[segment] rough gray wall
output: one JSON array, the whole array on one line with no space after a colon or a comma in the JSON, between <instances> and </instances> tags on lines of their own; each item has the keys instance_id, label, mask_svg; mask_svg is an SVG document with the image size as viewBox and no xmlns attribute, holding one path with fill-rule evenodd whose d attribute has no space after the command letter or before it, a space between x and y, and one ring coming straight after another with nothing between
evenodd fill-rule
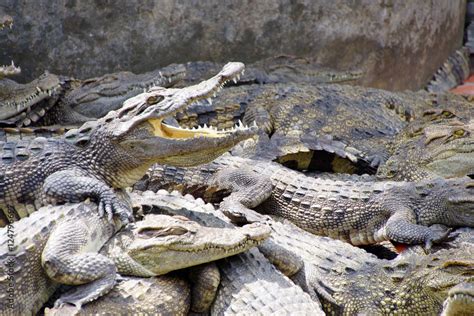
<instances>
[{"instance_id":1,"label":"rough gray wall","mask_svg":"<svg viewBox=\"0 0 474 316\"><path fill-rule=\"evenodd\" d=\"M142 72L171 63L198 60L211 60L220 61L237 60L248 62L283 53L311 57L318 63L341 70L348 69L365 69L368 73L363 84L395 90L421 88L449 54L461 45L466 0L429 0L417 1L395 0L254 0L231 1L215 0L115 0L37 0L31 1L1 0L0 8L15 18L15 24L10 33L6 29L0 33L0 63L8 63L13 60L22 67L23 73L19 80L31 79L46 69L55 73L84 78L120 70Z\"/></svg>"}]
</instances>

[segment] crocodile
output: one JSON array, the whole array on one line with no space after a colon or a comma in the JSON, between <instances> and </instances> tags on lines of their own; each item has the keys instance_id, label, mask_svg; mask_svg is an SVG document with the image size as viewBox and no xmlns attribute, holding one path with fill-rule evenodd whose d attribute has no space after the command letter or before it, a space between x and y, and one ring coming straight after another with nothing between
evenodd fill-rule
<instances>
[{"instance_id":1,"label":"crocodile","mask_svg":"<svg viewBox=\"0 0 474 316\"><path fill-rule=\"evenodd\" d=\"M264 158L278 161L294 169L303 170L330 171L349 173L375 173L378 166L386 161L392 153L394 138L416 118L431 125L448 118L443 113L451 115L462 122L467 123L474 113L471 104L462 97L449 94L430 94L426 92L390 92L378 89L335 84L319 85L311 85L299 83L282 83L276 84L229 86L212 104L204 101L176 115L177 123L181 126L191 127L204 124L224 129L241 120L248 124L255 120L260 129L258 144L234 153L251 158Z\"/></svg>"},{"instance_id":2,"label":"crocodile","mask_svg":"<svg viewBox=\"0 0 474 316\"><path fill-rule=\"evenodd\" d=\"M466 283L461 283L450 289L448 293L448 297L443 304L443 310L440 316L466 316L474 314L474 282L464 282Z\"/></svg>"},{"instance_id":3,"label":"crocodile","mask_svg":"<svg viewBox=\"0 0 474 316\"><path fill-rule=\"evenodd\" d=\"M65 305L58 308L46 308L44 314L47 316L55 315L59 316L64 315L179 315L186 316L190 310L191 298L191 292L189 282L178 276L165 275L149 278L125 277L108 293L102 297L83 306L79 311L73 305Z\"/></svg>"},{"instance_id":4,"label":"crocodile","mask_svg":"<svg viewBox=\"0 0 474 316\"><path fill-rule=\"evenodd\" d=\"M142 74L137 74L127 71L118 72L84 80L79 83L76 87L67 91L64 96L58 103L71 108L84 116L96 118L102 117L112 110L117 110L124 101L154 86L168 87L172 87L184 77L185 73L185 69L184 65L178 64L173 64ZM220 68L213 73L219 72Z\"/></svg>"},{"instance_id":5,"label":"crocodile","mask_svg":"<svg viewBox=\"0 0 474 316\"><path fill-rule=\"evenodd\" d=\"M451 120L435 124L421 125L415 124L397 136L393 142L393 146L392 153L385 163L379 166L376 175L378 179L382 179L398 181L418 181L424 179L432 179L441 176L447 178L460 177L468 175L474 175L474 162L473 158L474 146L474 121L463 123L457 120Z\"/></svg>"},{"instance_id":6,"label":"crocodile","mask_svg":"<svg viewBox=\"0 0 474 316\"><path fill-rule=\"evenodd\" d=\"M269 238L250 252L252 260L261 259L259 252L263 253L277 268L305 291L316 302L322 301L325 313L332 315L352 315L356 314L387 315L393 312L403 315L431 315L440 312L443 305L443 300L449 297L448 293L454 293L456 285L472 280L473 266L472 256L474 249L471 242L464 242L458 247L450 249L442 249L427 256L411 255L391 260L381 260L361 249L340 241L311 234L287 221L267 218L264 223L272 230ZM238 256L228 258L223 262L219 262L224 282L220 287L225 287L213 306L212 314L266 314L278 311L268 307L268 299L262 299L265 303L255 302L262 277L256 273L249 277L243 275L245 270L255 270L257 265L238 260L244 258L246 253ZM160 189L156 194L149 192L135 192L143 201L144 210L147 214L156 212L189 217L205 225L218 227L227 225L228 219L211 205L189 195L183 197L197 206L182 209L177 203L178 199L184 199L175 191L170 194ZM295 298L282 296L273 305L283 301L294 309L289 311L277 310L282 314L298 314ZM157 196L168 196L172 202L163 207L153 207L153 199ZM268 296L273 296L276 290L264 288ZM240 288L243 279L247 284L244 290ZM257 286L248 285L256 282ZM315 310L314 314L320 313ZM149 203L144 202L149 199Z\"/></svg>"},{"instance_id":7,"label":"crocodile","mask_svg":"<svg viewBox=\"0 0 474 316\"><path fill-rule=\"evenodd\" d=\"M309 83L313 84L330 83L356 83L363 77L364 72L360 70L355 70L339 71L326 68L316 64L307 58L299 57L288 55L279 55L272 57L266 58L247 65L245 73L238 82L234 83L236 85L263 84L272 83ZM200 80L200 78L208 76L222 68L223 64L209 61L194 61L185 64L186 70L186 75L180 85L194 84Z\"/></svg>"},{"instance_id":8,"label":"crocodile","mask_svg":"<svg viewBox=\"0 0 474 316\"><path fill-rule=\"evenodd\" d=\"M58 76L46 72L38 77L37 79L25 84L21 84L9 79L4 79L0 80L0 119L2 124L10 124L17 121L26 120L26 112L34 106L42 101L45 101L53 96L56 96L57 92L61 89L61 80Z\"/></svg>"},{"instance_id":9,"label":"crocodile","mask_svg":"<svg viewBox=\"0 0 474 316\"><path fill-rule=\"evenodd\" d=\"M311 178L273 162L253 160L225 155L208 164L192 168L178 168L164 165L154 165L143 179L135 185L138 190L159 188L176 189L206 196L206 189L211 192L232 192L229 196L222 199L221 208L234 222L263 220L261 213L277 215L290 220L300 227L313 233L347 241L355 245L366 245L388 240L405 244L424 244L427 249L434 243L443 242L448 236L449 230L441 232L426 227L435 224L442 224L450 226L474 226L473 202L474 184L468 177L463 178L445 179L440 178L421 182L398 182L384 181L376 182L364 181L358 182ZM256 208L257 213L249 208Z\"/></svg>"},{"instance_id":10,"label":"crocodile","mask_svg":"<svg viewBox=\"0 0 474 316\"><path fill-rule=\"evenodd\" d=\"M0 95L3 99L0 105L4 109L0 117L2 125L31 126L41 126L59 124L73 124L77 125L103 116L112 110L117 110L124 101L154 86L171 87L184 76L184 66L174 64L157 70L138 75L130 72L119 72L105 75L101 77L81 80L46 73L28 84L19 84L11 80L0 81Z\"/></svg>"},{"instance_id":11,"label":"crocodile","mask_svg":"<svg viewBox=\"0 0 474 316\"><path fill-rule=\"evenodd\" d=\"M21 68L14 65L13 60L11 64L12 65L0 65L0 80L6 77L18 74L21 72ZM10 28L10 30L13 26L13 19L11 16L6 14L2 11L0 11L0 31L1 31L5 28Z\"/></svg>"},{"instance_id":12,"label":"crocodile","mask_svg":"<svg viewBox=\"0 0 474 316\"><path fill-rule=\"evenodd\" d=\"M231 130L218 130L210 128L186 129L173 127L162 122L168 117L197 100L209 97L220 90L222 85L238 76L244 68L243 63L229 63L217 75L196 85L180 89L171 89L155 87L124 102L121 108L96 121L87 122L77 129L70 130L61 139L36 139L31 147L23 147L21 159L11 158L6 164L3 158L0 165L0 208L2 209L0 222L4 224L26 216L46 203L71 202L79 201L88 197L99 201L99 209L101 213L105 212L110 216L115 212L127 217L129 212L114 194L113 190L128 187L141 178L152 164L158 162L181 166L190 166L208 162L222 154L240 141L252 137L255 133L256 127L237 126ZM3 147L12 148L19 148L14 144L7 144ZM11 155L17 151L9 151Z\"/></svg>"},{"instance_id":13,"label":"crocodile","mask_svg":"<svg viewBox=\"0 0 474 316\"><path fill-rule=\"evenodd\" d=\"M411 255L397 258L393 260L381 260L363 250L337 240L313 235L286 221L267 220L266 224L272 228L271 237L259 246L259 250L284 273L311 295L320 298L324 311L328 315L390 315L394 313L398 315L429 315L438 314L443 306L443 300L448 298L455 291L456 285L472 280L474 269L472 258L474 248L471 243L465 243L459 248L447 250L443 249L427 256Z\"/></svg>"},{"instance_id":14,"label":"crocodile","mask_svg":"<svg viewBox=\"0 0 474 316\"><path fill-rule=\"evenodd\" d=\"M292 283L289 279L276 269L272 265L257 249L254 248L246 252L216 262L221 272L221 279L216 298L211 308L211 315L266 315L270 314L283 315L325 315L322 311L318 300L314 300L299 287ZM188 218L208 227L223 228L227 227L235 229L226 216L214 209L213 204L207 204L201 199L196 199L190 195L182 196L176 191L169 193L162 189L156 192L135 190L131 194L132 200L139 199L143 207L142 209L145 214L156 213L183 216ZM153 201L158 197L168 202L158 205Z\"/></svg>"},{"instance_id":15,"label":"crocodile","mask_svg":"<svg viewBox=\"0 0 474 316\"><path fill-rule=\"evenodd\" d=\"M97 206L82 203L45 207L31 216L3 229L0 254L1 268L1 284L0 309L3 313L34 313L45 302L60 283L77 286L56 300L55 306L59 307L67 303L75 305L80 310L81 305L93 300L108 292L114 285L117 271L123 275L150 277L219 259L245 251L263 241L269 234L269 228L262 225L249 225L236 229L215 228L205 227L187 219L153 214L146 216L140 221L113 235L123 224L116 218L113 223L98 215ZM158 197L154 203L161 203Z\"/></svg>"},{"instance_id":16,"label":"crocodile","mask_svg":"<svg viewBox=\"0 0 474 316\"><path fill-rule=\"evenodd\" d=\"M470 73L469 56L469 49L466 47L462 47L451 54L448 58L443 64L437 71L426 87L427 92L445 92L461 84L468 78Z\"/></svg>"}]
</instances>

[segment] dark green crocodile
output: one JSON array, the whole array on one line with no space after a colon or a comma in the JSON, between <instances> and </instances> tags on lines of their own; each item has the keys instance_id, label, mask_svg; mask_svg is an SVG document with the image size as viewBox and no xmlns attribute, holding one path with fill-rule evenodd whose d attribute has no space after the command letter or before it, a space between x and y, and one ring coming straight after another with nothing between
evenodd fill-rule
<instances>
[{"instance_id":1,"label":"dark green crocodile","mask_svg":"<svg viewBox=\"0 0 474 316\"><path fill-rule=\"evenodd\" d=\"M6 143L3 147L8 149L11 159L2 159L0 166L0 202L2 226L19 218L26 216L40 206L50 202L79 201L89 197L98 201L101 213L106 212L111 216L113 211L125 215L129 213L115 196L113 189L124 188L131 185L143 176L148 168L155 162L168 163L179 166L190 166L210 161L228 150L237 143L254 135L256 129L239 126L229 131L219 131L209 128L202 128L191 130L172 127L162 121L188 106L195 101L212 96L228 81L237 76L244 68L243 63L229 63L215 76L196 85L180 89L153 88L126 101L120 110L111 112L103 118L96 121L86 123L79 128L68 132L60 139L37 139L28 147L19 147L15 144ZM23 148L19 156L19 148Z\"/></svg>"},{"instance_id":2,"label":"dark green crocodile","mask_svg":"<svg viewBox=\"0 0 474 316\"><path fill-rule=\"evenodd\" d=\"M269 234L269 229L263 225L249 225L236 229L204 227L187 219L153 214L145 216L142 220L112 236L123 224L118 220L111 222L98 216L97 207L90 204L68 204L62 206L44 207L31 216L2 229L2 234L0 257L0 311L2 315L13 314L35 313L48 299L60 283L77 286L56 300L56 308L70 302L78 308L110 291L115 283L116 274L146 277L161 275L171 271L205 263L240 253L262 242ZM158 204L167 202L157 197L153 202ZM132 202L139 204L139 199Z\"/></svg>"},{"instance_id":3,"label":"dark green crocodile","mask_svg":"<svg viewBox=\"0 0 474 316\"><path fill-rule=\"evenodd\" d=\"M235 221L261 220L262 216L250 209L255 207L260 212L281 216L310 232L348 241L355 245L371 244L387 240L408 244L423 244L428 248L434 243L441 242L448 237L448 231L431 230L428 226L435 224L443 224L451 226L474 226L473 199L474 183L468 178L427 180L419 183L409 182L376 182L364 181L358 182L311 178L272 162L247 159L225 155L208 164L193 168L179 168L157 165L150 169L144 179L136 185L136 189L175 188L196 194L205 195L206 188L210 188L210 193L225 189L233 193L222 200L221 209Z\"/></svg>"}]
</instances>

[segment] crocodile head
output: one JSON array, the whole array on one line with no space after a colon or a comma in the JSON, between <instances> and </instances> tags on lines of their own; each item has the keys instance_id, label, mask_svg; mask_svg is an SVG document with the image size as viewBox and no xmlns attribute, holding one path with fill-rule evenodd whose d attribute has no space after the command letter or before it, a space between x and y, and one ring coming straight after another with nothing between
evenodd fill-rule
<instances>
[{"instance_id":1,"label":"crocodile head","mask_svg":"<svg viewBox=\"0 0 474 316\"><path fill-rule=\"evenodd\" d=\"M463 316L474 315L474 281L469 283L462 283L457 285L450 289L448 293L448 297L445 301L443 305L443 311L441 316Z\"/></svg>"},{"instance_id":2,"label":"crocodile head","mask_svg":"<svg viewBox=\"0 0 474 316\"><path fill-rule=\"evenodd\" d=\"M460 248L444 249L425 256L414 254L400 257L376 267L372 266L361 275L355 275L343 282L349 284L342 293L337 293L336 299L344 305L344 315L437 315L441 312L444 300L448 297L449 291L459 284L473 282L474 272L474 248L467 244ZM371 282L366 282L367 278L371 278Z\"/></svg>"},{"instance_id":3,"label":"crocodile head","mask_svg":"<svg viewBox=\"0 0 474 316\"><path fill-rule=\"evenodd\" d=\"M377 172L377 178L384 179L411 181L415 181L427 178L443 177L447 178L458 177L469 175L474 175L474 160L472 159L474 151L474 121L464 123L457 121L445 123L432 124L414 131L399 145L395 153L388 159L384 165L380 166Z\"/></svg>"},{"instance_id":4,"label":"crocodile head","mask_svg":"<svg viewBox=\"0 0 474 316\"><path fill-rule=\"evenodd\" d=\"M134 224L133 229L133 240L127 247L126 253L136 262L149 271L157 275L164 274L170 271L184 268L220 259L243 252L263 242L271 234L268 226L256 223L236 228L222 228L206 227L181 216L174 216L151 214L145 216L143 220Z\"/></svg>"},{"instance_id":5,"label":"crocodile head","mask_svg":"<svg viewBox=\"0 0 474 316\"><path fill-rule=\"evenodd\" d=\"M178 64L173 64L166 67L142 74L135 74L131 72L119 72L105 75L101 77L88 79L84 81L76 88L67 93L63 101L80 113L89 117L101 117L107 114L109 111L118 109L124 101L154 86L170 87L183 78L185 74L185 69L184 65ZM101 106L93 106L99 104Z\"/></svg>"},{"instance_id":6,"label":"crocodile head","mask_svg":"<svg viewBox=\"0 0 474 316\"><path fill-rule=\"evenodd\" d=\"M78 129L69 131L65 136L66 140L79 147L83 155L95 157L94 162L97 166L97 172L103 176L109 184L115 187L122 187L131 185L145 174L146 170L154 163L170 164L176 166L193 166L211 161L227 151L240 141L251 137L255 135L257 128L240 125L229 130L217 130L213 128L203 127L192 129L176 127L166 124L165 120L171 118L175 113L204 98L211 98L228 80L237 80L244 68L243 63L228 63L217 75L198 84L180 89L169 89L161 87L155 87L124 102L122 108L117 111L113 111L104 117L96 121L86 123Z\"/></svg>"},{"instance_id":7,"label":"crocodile head","mask_svg":"<svg viewBox=\"0 0 474 316\"><path fill-rule=\"evenodd\" d=\"M61 87L61 82L57 75L48 73L44 73L34 80L25 84L20 84L10 80L3 80L0 84L0 119L8 119L25 111L35 104L51 96L55 91Z\"/></svg>"}]
</instances>

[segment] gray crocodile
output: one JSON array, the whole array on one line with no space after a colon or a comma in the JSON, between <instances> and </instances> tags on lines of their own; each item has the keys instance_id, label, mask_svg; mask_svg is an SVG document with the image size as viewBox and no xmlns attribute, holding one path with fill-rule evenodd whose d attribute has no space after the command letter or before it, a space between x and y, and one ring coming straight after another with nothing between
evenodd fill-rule
<instances>
[{"instance_id":1,"label":"gray crocodile","mask_svg":"<svg viewBox=\"0 0 474 316\"><path fill-rule=\"evenodd\" d=\"M474 226L473 199L474 184L470 178L427 180L423 182L374 182L366 181L356 182L311 178L272 162L247 159L225 155L208 164L193 168L179 168L157 165L151 168L144 179L136 184L135 188L156 190L158 188L176 189L205 196L206 188L211 192L233 192L230 196L223 199L220 207L234 222L258 221L262 219L261 215L248 208L255 208L261 213L277 215L288 219L300 227L313 233L347 241L355 245L371 244L387 240L408 244L423 244L429 249L433 243L441 242L447 238L449 231L432 230L428 226L435 224L444 224L450 226Z\"/></svg>"},{"instance_id":2,"label":"gray crocodile","mask_svg":"<svg viewBox=\"0 0 474 316\"><path fill-rule=\"evenodd\" d=\"M69 89L59 103L72 109L85 116L96 118L102 117L112 110L117 110L124 101L154 86L171 87L181 80L182 80L185 74L185 69L184 65L178 64L171 64L171 65L141 74L135 74L131 72L125 71L108 74L96 78L92 78L80 81L73 89ZM218 72L222 68L221 66L214 74Z\"/></svg>"},{"instance_id":3,"label":"gray crocodile","mask_svg":"<svg viewBox=\"0 0 474 316\"><path fill-rule=\"evenodd\" d=\"M237 77L244 68L243 63L229 63L215 76L194 86L178 89L169 89L157 87L127 100L117 112L113 111L99 120L86 123L77 129L70 130L60 139L36 139L30 147L23 147L21 159L17 159L18 151L9 151L13 159L0 161L0 208L2 209L0 223L4 224L26 216L39 207L51 202L80 201L88 197L99 201L99 212L111 214L116 212L122 215L122 221L129 212L116 197L113 190L128 187L143 176L148 168L155 162L167 163L178 166L190 166L210 161L228 150L238 142L253 136L256 132L254 127L237 126L231 130L218 131L212 128L186 129L173 127L162 122L168 117L199 99L211 97L215 93L228 81ZM7 148L19 148L14 144L7 144Z\"/></svg>"},{"instance_id":4,"label":"gray crocodile","mask_svg":"<svg viewBox=\"0 0 474 316\"><path fill-rule=\"evenodd\" d=\"M421 256L410 254L391 261L379 259L363 250L340 241L311 234L286 221L268 219L264 222L272 231L270 238L258 246L259 251L253 250L235 257L231 257L219 263L222 273L222 288L212 310L216 314L265 314L275 312L294 314L302 311L295 305L295 297L282 296L273 302L273 297L280 289L276 289L278 282L273 283L274 289L267 289L259 265L263 264L260 251L282 272L303 289L317 304L321 299L325 313L331 315L352 315L356 314L387 315L391 312L414 315L432 315L441 311L444 300L454 295L457 285L472 280L473 266L472 256L474 251L467 232L460 242L449 242L450 249L437 249L436 253ZM210 204L203 204L202 200L186 195L184 199L197 206L183 208L179 206L182 197L176 192L168 194L162 190L155 194L148 192L138 193L146 213L158 212L189 217L203 224L215 227L227 226L228 219ZM171 201L163 207L153 206L153 199L157 196L167 197ZM281 301L294 310L275 309ZM457 301L452 307L462 307Z\"/></svg>"},{"instance_id":5,"label":"gray crocodile","mask_svg":"<svg viewBox=\"0 0 474 316\"><path fill-rule=\"evenodd\" d=\"M269 229L263 225L248 225L242 228L234 229L204 227L187 219L153 214L112 236L123 225L117 218L113 223L99 217L96 206L82 203L45 207L29 217L2 229L0 264L0 310L2 314L35 313L41 307L60 284L76 285L72 290L62 295L55 303L55 307L59 308L68 303L80 309L82 305L94 300L111 290L115 283L116 274L146 277L161 275L171 271L216 260L242 252L262 242L269 234ZM154 200L154 204L164 202L158 198Z\"/></svg>"},{"instance_id":6,"label":"gray crocodile","mask_svg":"<svg viewBox=\"0 0 474 316\"><path fill-rule=\"evenodd\" d=\"M295 314L300 315L324 315L320 307L319 299L314 300L299 287L295 285L286 277L274 268L268 260L255 248L249 251L217 262L221 273L221 279L216 298L211 308L211 315L266 315L270 314L283 315ZM176 191L170 194L163 190L159 190L155 193L148 191L131 193L132 200L139 199L145 213L157 213L184 216L201 224L208 227L225 228L235 228L223 214L216 211L211 204L206 204L200 199L194 199L190 194L183 197ZM158 206L154 201L158 196L166 202Z\"/></svg>"},{"instance_id":7,"label":"gray crocodile","mask_svg":"<svg viewBox=\"0 0 474 316\"><path fill-rule=\"evenodd\" d=\"M405 129L404 133L398 134L393 143L392 155L377 170L377 178L382 179L398 181L418 181L424 179L432 179L441 176L447 178L460 177L468 175L474 175L474 161L473 157L474 149L474 121L470 121L466 123L456 120L444 120L435 124L414 124Z\"/></svg>"},{"instance_id":8,"label":"gray crocodile","mask_svg":"<svg viewBox=\"0 0 474 316\"><path fill-rule=\"evenodd\" d=\"M161 276L148 278L130 277L125 277L113 287L111 291L102 297L85 305L79 311L75 306L69 305L65 305L59 308L45 308L45 316L78 315L171 315L184 316L189 314L191 302L191 292L189 282L178 276L163 275Z\"/></svg>"},{"instance_id":9,"label":"gray crocodile","mask_svg":"<svg viewBox=\"0 0 474 316\"><path fill-rule=\"evenodd\" d=\"M359 70L336 71L336 70L323 67L306 58L287 55L272 56L247 65L246 70L239 81L234 83L234 85L264 84L273 83L308 83L312 84L331 83L357 83L364 75L363 71ZM197 61L185 63L186 73L182 83L178 84L183 86L199 82L200 78L210 76L221 68L224 63L219 63L207 61Z\"/></svg>"},{"instance_id":10,"label":"gray crocodile","mask_svg":"<svg viewBox=\"0 0 474 316\"><path fill-rule=\"evenodd\" d=\"M27 84L19 84L11 80L0 80L0 95L3 99L0 105L3 114L0 118L3 125L24 126L41 126L59 124L81 124L92 119L102 117L110 111L118 109L124 101L154 86L170 87L183 78L185 70L183 65L174 64L157 70L138 75L130 72L119 72L105 75L101 77L81 80L48 74L44 74L37 79Z\"/></svg>"}]
</instances>

